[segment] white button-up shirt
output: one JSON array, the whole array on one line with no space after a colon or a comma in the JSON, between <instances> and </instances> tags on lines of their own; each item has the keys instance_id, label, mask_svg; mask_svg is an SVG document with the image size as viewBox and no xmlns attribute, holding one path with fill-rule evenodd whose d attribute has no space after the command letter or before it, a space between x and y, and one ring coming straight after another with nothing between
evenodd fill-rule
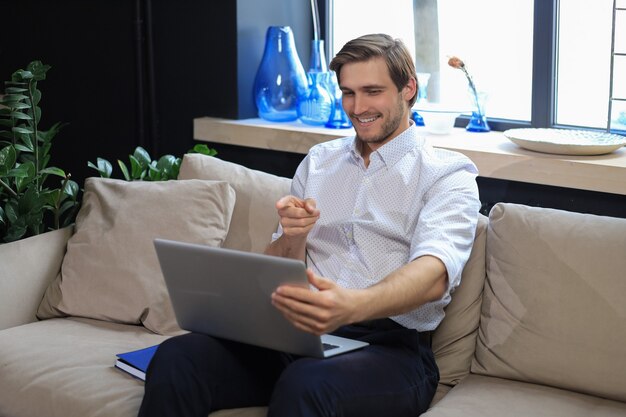
<instances>
[{"instance_id":1,"label":"white button-up shirt","mask_svg":"<svg viewBox=\"0 0 626 417\"><path fill-rule=\"evenodd\" d=\"M396 269L421 256L428 255L437 257L445 264L449 279L448 291L440 301L428 303L413 311L391 318L404 326L422 331L435 329L444 317L444 308L450 301L450 292L459 284L462 270L469 256L474 237L478 211L480 206L476 182L477 169L469 159L458 153L430 147L413 126L369 155L371 163L366 167L352 136L315 145L299 166L292 182L292 194L300 198L314 198L320 211L320 218L309 234L307 242L307 264L317 274L335 281L345 288L366 288L380 281ZM277 239L282 232L281 227L272 238Z\"/></svg>"}]
</instances>

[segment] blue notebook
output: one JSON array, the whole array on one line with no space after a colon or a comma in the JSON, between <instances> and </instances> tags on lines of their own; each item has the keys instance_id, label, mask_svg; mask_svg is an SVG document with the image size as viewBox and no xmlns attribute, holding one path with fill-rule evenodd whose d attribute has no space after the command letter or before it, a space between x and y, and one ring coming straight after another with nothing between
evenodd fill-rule
<instances>
[{"instance_id":1,"label":"blue notebook","mask_svg":"<svg viewBox=\"0 0 626 417\"><path fill-rule=\"evenodd\" d=\"M139 379L145 382L147 368L158 346L157 344L149 347L124 353L117 354L117 360L115 364L115 367L123 371L128 373L134 377Z\"/></svg>"}]
</instances>

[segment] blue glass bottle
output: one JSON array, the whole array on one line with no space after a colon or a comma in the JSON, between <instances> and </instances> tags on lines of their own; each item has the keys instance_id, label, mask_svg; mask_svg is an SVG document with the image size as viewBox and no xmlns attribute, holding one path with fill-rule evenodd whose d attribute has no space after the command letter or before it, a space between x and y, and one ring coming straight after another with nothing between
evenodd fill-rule
<instances>
[{"instance_id":1,"label":"blue glass bottle","mask_svg":"<svg viewBox=\"0 0 626 417\"><path fill-rule=\"evenodd\" d=\"M311 47L310 64L308 74L308 89L298 97L298 116L299 120L306 124L313 125L324 125L330 118L333 108L334 99L332 98L328 89L328 71L325 57L323 40L312 40Z\"/></svg>"},{"instance_id":2,"label":"blue glass bottle","mask_svg":"<svg viewBox=\"0 0 626 417\"><path fill-rule=\"evenodd\" d=\"M257 107L259 117L268 121L279 122L295 121L298 117L297 107L298 97L306 92L308 86L306 74L297 53L292 30L289 26L272 26L267 29L265 47L262 59L256 74L253 90L254 100Z\"/></svg>"}]
</instances>

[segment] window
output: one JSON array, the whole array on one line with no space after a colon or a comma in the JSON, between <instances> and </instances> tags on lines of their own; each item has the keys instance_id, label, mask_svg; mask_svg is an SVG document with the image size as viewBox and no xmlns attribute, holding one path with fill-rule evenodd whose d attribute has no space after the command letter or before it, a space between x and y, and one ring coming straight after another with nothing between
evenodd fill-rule
<instances>
[{"instance_id":1,"label":"window","mask_svg":"<svg viewBox=\"0 0 626 417\"><path fill-rule=\"evenodd\" d=\"M329 52L331 56L348 40L366 33L383 32L402 39L414 53L418 71L431 73L427 93L429 101L458 102L469 99L466 80L462 72L447 66L448 56L455 55L463 59L478 88L488 93L487 112L493 129L502 130L511 127L531 126L538 127L565 126L606 129L610 104L614 129L626 129L626 36L626 10L616 12L615 55L611 49L613 14L613 0L566 0L327 0L329 45ZM617 7L626 6L626 0L617 0Z\"/></svg>"}]
</instances>

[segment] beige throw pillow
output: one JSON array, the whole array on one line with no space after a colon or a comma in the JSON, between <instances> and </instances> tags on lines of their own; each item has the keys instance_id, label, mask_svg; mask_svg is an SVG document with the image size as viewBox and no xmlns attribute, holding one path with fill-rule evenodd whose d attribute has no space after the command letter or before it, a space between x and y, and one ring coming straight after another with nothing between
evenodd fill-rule
<instances>
[{"instance_id":1,"label":"beige throw pillow","mask_svg":"<svg viewBox=\"0 0 626 417\"><path fill-rule=\"evenodd\" d=\"M471 369L474 373L552 386L626 402L626 279L626 219L622 219L500 203L491 210L487 238L487 273L476 353Z\"/></svg>"},{"instance_id":2,"label":"beige throw pillow","mask_svg":"<svg viewBox=\"0 0 626 417\"><path fill-rule=\"evenodd\" d=\"M76 221L75 234L70 238L60 274L48 288L39 307L37 316L41 319L62 316L77 316L128 324L142 324L151 331L161 334L174 334L180 332L175 319L153 245L154 237L218 246L225 242L235 201L234 191L226 182L196 180L157 182L128 182L109 179L87 178L83 202Z\"/></svg>"},{"instance_id":3,"label":"beige throw pillow","mask_svg":"<svg viewBox=\"0 0 626 417\"><path fill-rule=\"evenodd\" d=\"M282 197L289 194L291 183L290 179L255 170L233 163L200 154L185 154L180 169L179 179L188 179L193 178L209 180L227 181L234 189L237 196L229 234L223 246L227 248L260 253L264 250L271 240L272 234L277 230L279 218L275 206L275 202Z\"/></svg>"}]
</instances>

